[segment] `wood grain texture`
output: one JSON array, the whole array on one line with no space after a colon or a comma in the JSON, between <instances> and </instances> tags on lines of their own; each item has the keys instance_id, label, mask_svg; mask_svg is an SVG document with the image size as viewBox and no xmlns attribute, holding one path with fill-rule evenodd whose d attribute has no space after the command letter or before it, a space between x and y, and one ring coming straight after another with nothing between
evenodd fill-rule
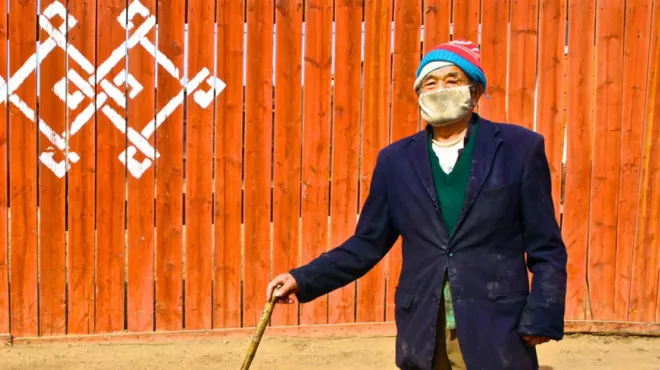
<instances>
[{"instance_id":1,"label":"wood grain texture","mask_svg":"<svg viewBox=\"0 0 660 370\"><path fill-rule=\"evenodd\" d=\"M187 96L186 145L186 230L188 237L186 238L185 325L186 329L210 329L212 325L212 255L212 204L213 138L213 103L205 108L196 102L199 95L192 93ZM205 68L212 73L214 60L214 34L215 2L206 0L187 0L188 20L188 61L189 79ZM214 88L204 81L199 88L199 93Z\"/></svg>"},{"instance_id":2,"label":"wood grain texture","mask_svg":"<svg viewBox=\"0 0 660 370\"><path fill-rule=\"evenodd\" d=\"M589 239L589 208L591 185L592 127L592 111L594 107L594 41L595 0L587 2L571 0L569 4L567 86L572 86L567 91L567 149L565 199L562 233L568 252L568 276L566 314L567 319L577 320L592 319L587 300L587 254Z\"/></svg>"},{"instance_id":3,"label":"wood grain texture","mask_svg":"<svg viewBox=\"0 0 660 370\"><path fill-rule=\"evenodd\" d=\"M302 193L301 199L302 213L302 248L301 261L304 265L328 249L329 172L330 168L331 110L332 24L333 8L331 3L323 0L306 0L305 5L305 19L306 25L303 103ZM300 306L301 316L301 324L314 324L327 323L327 297L325 296Z\"/></svg>"},{"instance_id":4,"label":"wood grain texture","mask_svg":"<svg viewBox=\"0 0 660 370\"><path fill-rule=\"evenodd\" d=\"M394 15L394 38L393 71L398 71L392 75L392 121L390 142L394 142L414 134L418 131L420 123L417 96L413 88L415 77L415 73L420 61L421 46L420 33L422 18L422 2L418 0L399 0L395 2ZM385 320L394 320L395 305L394 300L394 295L399 279L402 262L401 237L397 242L388 255L387 263L386 312Z\"/></svg>"},{"instance_id":5,"label":"wood grain texture","mask_svg":"<svg viewBox=\"0 0 660 370\"><path fill-rule=\"evenodd\" d=\"M658 320L658 282L660 258L660 251L657 244L660 239L660 104L660 28L657 21L660 17L660 2L656 1L653 9L648 72L645 114L645 123L642 156L642 177L640 189L639 212L637 235L637 240L633 262L633 270L631 296L628 321L652 322Z\"/></svg>"},{"instance_id":6,"label":"wood grain texture","mask_svg":"<svg viewBox=\"0 0 660 370\"><path fill-rule=\"evenodd\" d=\"M155 168L150 159L149 168L141 168L142 173L139 178L129 174L127 181L127 268L127 327L129 331L138 332L150 331L154 329L154 242L155 232L154 228ZM141 45L128 50L128 71L131 76L139 76L139 81L143 88L134 98L128 99L127 108L128 125L139 133L155 116L155 71L154 60L147 49ZM156 2L152 0L141 0L142 5L154 16L156 12ZM154 27L145 37L155 46L156 40L156 32ZM134 156L135 160L142 163L148 156L138 151ZM140 15L130 20L138 28L144 20ZM144 139L155 148L155 135ZM148 152L152 159L155 155L155 149ZM133 90L130 86L128 94Z\"/></svg>"},{"instance_id":7,"label":"wood grain texture","mask_svg":"<svg viewBox=\"0 0 660 370\"><path fill-rule=\"evenodd\" d=\"M660 26L657 21L653 21L651 34L655 36L650 47L650 55L653 55L653 74L649 81L650 85L647 97L648 110L654 112L651 114L647 113L647 117L650 116L657 121L657 117L660 116L660 75L658 72L660 69ZM650 138L654 144L651 154L655 160L655 172L651 172L656 176L654 183L656 185L654 189L660 189L660 180L658 177L660 165L657 161L660 157L660 125L656 125ZM656 279L656 314L655 319L657 323L660 318L660 250L651 248L651 261L655 260L658 267L658 279ZM654 4L652 20L656 20L660 19L660 2L656 1L652 4ZM655 196L652 200L657 207L660 202L660 198L656 190ZM657 211L655 214L655 225L660 225L660 218ZM660 226L657 226L656 232L660 233ZM657 242L658 234L655 234Z\"/></svg>"},{"instance_id":8,"label":"wood grain texture","mask_svg":"<svg viewBox=\"0 0 660 370\"><path fill-rule=\"evenodd\" d=\"M509 76L507 92L507 122L517 124L532 129L534 128L534 113L536 78L538 21L539 11L538 0L511 0L511 26L509 42L509 47L512 51L509 56Z\"/></svg>"},{"instance_id":9,"label":"wood grain texture","mask_svg":"<svg viewBox=\"0 0 660 370\"><path fill-rule=\"evenodd\" d=\"M273 210L273 274L283 273L298 265L300 235L299 232L300 212L302 121L301 115L302 107L302 34L303 4L302 0L280 2L276 3L276 53L275 82L274 171ZM273 325L298 325L298 305L280 305L273 313L272 321Z\"/></svg>"},{"instance_id":10,"label":"wood grain texture","mask_svg":"<svg viewBox=\"0 0 660 370\"><path fill-rule=\"evenodd\" d=\"M0 104L0 333L8 333L10 325L9 304L9 292L8 229L8 179L7 175L8 167L8 115L9 111L7 108L8 94L8 90L4 90L0 99L5 102ZM0 43L6 45L8 38L8 17L7 8L8 0L0 0ZM0 48L0 85L7 82L9 78L7 74L8 58L7 48Z\"/></svg>"},{"instance_id":11,"label":"wood grain texture","mask_svg":"<svg viewBox=\"0 0 660 370\"><path fill-rule=\"evenodd\" d=\"M362 118L361 162L360 171L360 205L364 204L367 198L373 171L379 150L386 146L389 138L390 106L390 61L392 6L391 1L379 0L367 0L365 14L364 78ZM378 263L374 268L358 281L357 322L363 322L384 321L385 285L384 263Z\"/></svg>"},{"instance_id":12,"label":"wood grain texture","mask_svg":"<svg viewBox=\"0 0 660 370\"><path fill-rule=\"evenodd\" d=\"M557 222L561 222L561 192L565 126L564 120L565 92L565 51L566 29L564 22L566 18L566 2L562 0L543 0L540 5L538 48L538 59L536 131L544 136L546 153L549 163L552 185L552 195Z\"/></svg>"},{"instance_id":13,"label":"wood grain texture","mask_svg":"<svg viewBox=\"0 0 660 370\"><path fill-rule=\"evenodd\" d=\"M621 133L623 57L624 3L614 0L599 0L597 4L596 37L596 73L594 123L594 146L592 154L591 203L589 230L590 234L588 260L588 280L593 320L612 320L614 316L614 292L617 245L616 240L619 172Z\"/></svg>"},{"instance_id":14,"label":"wood grain texture","mask_svg":"<svg viewBox=\"0 0 660 370\"><path fill-rule=\"evenodd\" d=\"M333 99L332 155L331 216L331 247L336 247L345 241L353 234L357 220L358 206L358 179L359 152L361 122L360 118L361 100L354 98L361 95L361 59L362 1L346 0L337 0L335 4L336 40L342 40L343 46L335 49L335 65ZM330 324L349 323L355 322L355 283L351 283L329 294L329 320Z\"/></svg>"},{"instance_id":15,"label":"wood grain texture","mask_svg":"<svg viewBox=\"0 0 660 370\"><path fill-rule=\"evenodd\" d=\"M215 268L214 275L213 324L215 328L235 328L241 326L241 286L242 218L243 114L243 74L236 71L243 71L243 45L245 4L243 0L217 0L217 54L222 57L217 57L216 75L226 83L226 87L216 100L215 135L215 171L214 238L215 248L214 252Z\"/></svg>"},{"instance_id":16,"label":"wood grain texture","mask_svg":"<svg viewBox=\"0 0 660 370\"><path fill-rule=\"evenodd\" d=\"M423 3L423 23L424 27L423 38L423 52L426 53L438 45L450 41L450 31L452 0L425 0Z\"/></svg>"},{"instance_id":17,"label":"wood grain texture","mask_svg":"<svg viewBox=\"0 0 660 370\"><path fill-rule=\"evenodd\" d=\"M656 1L653 4L653 17L651 35L655 36L650 47L650 55L653 55L653 74L649 76L649 92L647 96L648 111L653 113L646 113L652 123L660 114L660 72L660 36L660 26L657 20L660 19L660 2ZM658 160L660 156L660 124L653 127L653 134L650 138L654 144L651 154L655 161L652 174L655 175L654 185L655 193L655 198L651 200L657 208L660 203L660 183L659 172L660 164ZM660 250L657 248L650 248L651 256L650 260L652 267L655 260L658 272L658 277L655 281L656 286L655 309L655 320L657 323L660 318ZM656 232L660 234L660 218L658 210L653 214L655 217ZM650 278L651 289L655 288ZM655 240L658 241L658 234L655 234Z\"/></svg>"},{"instance_id":18,"label":"wood grain texture","mask_svg":"<svg viewBox=\"0 0 660 370\"><path fill-rule=\"evenodd\" d=\"M126 168L117 157L126 150L126 136L121 133L107 114L112 109L117 115L114 121L125 121L125 109L109 97L97 115L97 178L96 199L98 199L96 210L97 239L96 280L96 319L95 332L100 333L116 332L124 330L124 265L125 229L125 196ZM113 0L98 3L97 64L97 70L107 62L115 48L126 40L126 34L116 21L127 5L125 0ZM113 84L113 80L125 67L125 56L121 58L106 75L96 72L96 96L107 93L103 83ZM114 87L122 97L126 97L126 87L122 85Z\"/></svg>"},{"instance_id":19,"label":"wood grain texture","mask_svg":"<svg viewBox=\"0 0 660 370\"><path fill-rule=\"evenodd\" d=\"M487 119L498 122L506 122L507 76L507 60L509 52L508 46L508 23L510 6L509 0L483 2L482 8L482 31L480 51L481 64L486 75L487 83L486 92L489 96L489 100L481 98L478 109L481 116Z\"/></svg>"},{"instance_id":20,"label":"wood grain texture","mask_svg":"<svg viewBox=\"0 0 660 370\"><path fill-rule=\"evenodd\" d=\"M477 43L478 43L479 26L480 20L481 4L481 0L453 0L453 31L452 40L463 39Z\"/></svg>"},{"instance_id":21,"label":"wood grain texture","mask_svg":"<svg viewBox=\"0 0 660 370\"><path fill-rule=\"evenodd\" d=\"M10 177L9 198L11 210L10 231L11 238L10 243L11 272L10 307L11 332L12 336L33 335L38 334L37 252L38 225L37 214L37 129L35 108L37 104L36 71L30 73L20 86L13 93L27 106L32 119L28 118L17 105L15 100L9 107L9 149ZM10 75L14 75L21 66L36 52L37 0L22 1L12 0L10 4L9 25Z\"/></svg>"},{"instance_id":22,"label":"wood grain texture","mask_svg":"<svg viewBox=\"0 0 660 370\"><path fill-rule=\"evenodd\" d=\"M70 136L69 143L70 149L80 155L80 161L68 171L68 192L67 196L68 210L68 251L67 334L90 334L94 332L95 320L95 251L96 247L95 228L96 213L95 208L96 184L96 115L92 115L88 122L75 134ZM96 62L96 2L87 0L70 0L68 12L78 20L78 24L68 35L70 44L74 46L95 66ZM67 115L71 126L85 109L94 103L95 99L89 98L76 108L68 110ZM70 66L80 74L84 72L79 66L73 63L70 56L69 60ZM79 89L68 79L68 89L72 92Z\"/></svg>"},{"instance_id":23,"label":"wood grain texture","mask_svg":"<svg viewBox=\"0 0 660 370\"><path fill-rule=\"evenodd\" d=\"M166 124L159 127L155 133L156 150L161 154L155 165L156 179L156 305L156 330L180 330L183 324L182 268L183 228L183 157L184 143L183 108L180 104L167 118ZM162 65L158 64L157 77L156 108L158 112L183 90L179 81L182 76L184 63L184 38L185 0L158 0L158 49L172 62L175 69L175 74L169 73Z\"/></svg>"},{"instance_id":24,"label":"wood grain texture","mask_svg":"<svg viewBox=\"0 0 660 370\"><path fill-rule=\"evenodd\" d=\"M244 260L245 264L243 306L244 326L256 326L259 321L265 301L270 268L270 238L272 142L273 64L273 0L247 0L247 61L245 97L245 201L244 208L245 226L245 243Z\"/></svg>"},{"instance_id":25,"label":"wood grain texture","mask_svg":"<svg viewBox=\"0 0 660 370\"><path fill-rule=\"evenodd\" d=\"M66 199L65 178L56 176L41 160L38 165L39 187L39 281L39 335L60 335L66 333L66 300L65 269L66 262L65 251L65 203ZM53 91L53 86L66 76L67 55L63 49L55 48L40 64L39 118L57 133L67 132L66 105ZM44 133L38 135L39 153L53 154L53 159L58 162L66 158L66 152L56 148ZM41 42L49 38L49 34L40 28L39 37ZM42 15L52 1L41 1Z\"/></svg>"},{"instance_id":26,"label":"wood grain texture","mask_svg":"<svg viewBox=\"0 0 660 370\"><path fill-rule=\"evenodd\" d=\"M638 217L638 203L640 192L641 168L641 159L647 86L647 79L652 10L651 2L640 0L628 0L626 7L625 36L624 45L622 93L621 151L619 176L616 268L614 302L614 318L618 321L628 320L630 301L633 263L633 259L637 243L636 236Z\"/></svg>"}]
</instances>

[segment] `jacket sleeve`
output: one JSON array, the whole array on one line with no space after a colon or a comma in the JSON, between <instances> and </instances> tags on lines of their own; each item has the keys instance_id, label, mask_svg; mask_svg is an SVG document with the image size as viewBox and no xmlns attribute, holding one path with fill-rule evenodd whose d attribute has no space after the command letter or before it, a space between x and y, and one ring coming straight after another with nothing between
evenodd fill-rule
<instances>
[{"instance_id":1,"label":"jacket sleeve","mask_svg":"<svg viewBox=\"0 0 660 370\"><path fill-rule=\"evenodd\" d=\"M311 301L318 297L340 288L361 277L374 267L390 250L399 235L391 221L387 204L386 166L382 150L378 156L372 178L369 193L362 209L354 235L340 245L322 254L307 264L290 271L298 285L299 291L296 295L299 301L303 303Z\"/></svg>"},{"instance_id":2,"label":"jacket sleeve","mask_svg":"<svg viewBox=\"0 0 660 370\"><path fill-rule=\"evenodd\" d=\"M538 141L534 144L526 162L523 177L521 194L522 198L522 213L525 232L525 250L527 254L527 265L532 274L532 288L521 317L519 331L520 335L533 335L544 336L557 340L563 339L564 330L564 321L567 275L566 267L567 261L567 252L555 214L552 196L550 171L545 153L544 139L540 135Z\"/></svg>"}]
</instances>

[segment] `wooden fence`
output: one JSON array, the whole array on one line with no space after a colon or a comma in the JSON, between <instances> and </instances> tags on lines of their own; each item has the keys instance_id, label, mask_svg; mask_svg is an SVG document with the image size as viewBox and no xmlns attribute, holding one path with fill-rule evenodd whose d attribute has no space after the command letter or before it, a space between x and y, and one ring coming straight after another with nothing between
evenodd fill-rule
<instances>
[{"instance_id":1,"label":"wooden fence","mask_svg":"<svg viewBox=\"0 0 660 370\"><path fill-rule=\"evenodd\" d=\"M379 148L421 129L412 83L421 55L437 44L459 36L479 42L491 100L482 100L478 110L484 117L531 127L545 136L557 210L569 252L569 286L566 316L570 330L660 332L659 276L660 266L660 0L641 0L217 0L0 0L0 46L0 332L19 338L96 333L170 331L254 327L264 305L266 284L271 276L305 262L345 240L353 232ZM382 263L357 282L306 305L278 306L272 325L379 323L393 321L393 293L402 257L397 245Z\"/></svg>"}]
</instances>

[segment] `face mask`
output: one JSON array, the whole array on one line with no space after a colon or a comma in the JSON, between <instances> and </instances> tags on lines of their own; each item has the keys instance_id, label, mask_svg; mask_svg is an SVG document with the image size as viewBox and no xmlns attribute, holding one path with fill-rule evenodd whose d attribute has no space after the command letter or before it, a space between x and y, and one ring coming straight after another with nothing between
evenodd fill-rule
<instances>
[{"instance_id":1,"label":"face mask","mask_svg":"<svg viewBox=\"0 0 660 370\"><path fill-rule=\"evenodd\" d=\"M437 90L424 93L419 96L420 111L423 119L433 126L445 126L458 121L467 115L473 109L470 85Z\"/></svg>"}]
</instances>

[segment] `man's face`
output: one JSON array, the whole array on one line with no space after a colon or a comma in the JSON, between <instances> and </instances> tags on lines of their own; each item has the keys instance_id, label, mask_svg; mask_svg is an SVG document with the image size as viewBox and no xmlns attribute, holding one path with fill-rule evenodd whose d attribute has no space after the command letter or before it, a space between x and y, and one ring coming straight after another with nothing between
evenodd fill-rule
<instances>
[{"instance_id":1,"label":"man's face","mask_svg":"<svg viewBox=\"0 0 660 370\"><path fill-rule=\"evenodd\" d=\"M462 86L470 85L471 82L463 70L456 66L446 66L433 71L426 76L422 82L420 89L420 94L437 90ZM480 84L474 84L474 90L470 91L472 92L473 105L477 103L482 93L482 88Z\"/></svg>"}]
</instances>

